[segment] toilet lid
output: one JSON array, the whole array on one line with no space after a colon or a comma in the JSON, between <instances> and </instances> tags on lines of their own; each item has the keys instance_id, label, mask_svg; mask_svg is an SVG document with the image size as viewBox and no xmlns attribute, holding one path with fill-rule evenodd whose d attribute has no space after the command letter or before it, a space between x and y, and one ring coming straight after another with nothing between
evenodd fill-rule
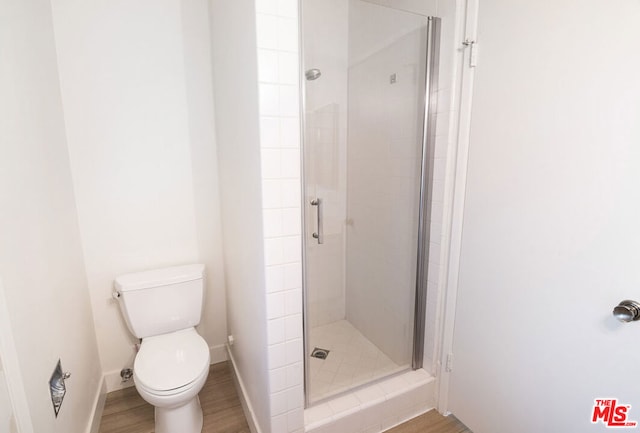
<instances>
[{"instance_id":1,"label":"toilet lid","mask_svg":"<svg viewBox=\"0 0 640 433\"><path fill-rule=\"evenodd\" d=\"M144 338L134 363L134 378L147 388L160 391L165 391L180 388L196 380L209 365L210 358L208 345L202 337L193 328L172 333Z\"/></svg>"}]
</instances>

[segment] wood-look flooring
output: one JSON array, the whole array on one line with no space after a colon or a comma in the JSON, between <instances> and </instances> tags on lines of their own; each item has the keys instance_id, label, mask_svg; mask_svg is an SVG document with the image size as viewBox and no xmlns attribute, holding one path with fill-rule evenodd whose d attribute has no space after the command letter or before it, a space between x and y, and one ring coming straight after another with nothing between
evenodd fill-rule
<instances>
[{"instance_id":1,"label":"wood-look flooring","mask_svg":"<svg viewBox=\"0 0 640 433\"><path fill-rule=\"evenodd\" d=\"M223 362L211 366L209 376L205 385L199 395L204 417L203 433L250 433L233 381L229 362ZM123 389L108 394L101 421L99 433L154 433L154 409L140 397L134 387ZM431 411L423 415L407 422L388 431L390 433L472 433L453 417L443 417L435 411Z\"/></svg>"},{"instance_id":2,"label":"wood-look flooring","mask_svg":"<svg viewBox=\"0 0 640 433\"><path fill-rule=\"evenodd\" d=\"M207 381L199 395L204 417L203 433L250 433L233 381L229 363L223 362L211 366ZM141 398L134 387L123 389L108 394L100 426L99 433L154 433L154 408Z\"/></svg>"},{"instance_id":3,"label":"wood-look flooring","mask_svg":"<svg viewBox=\"0 0 640 433\"><path fill-rule=\"evenodd\" d=\"M462 423L452 416L444 417L435 410L433 410L406 422L394 428L387 431L386 433L473 433L468 429Z\"/></svg>"}]
</instances>

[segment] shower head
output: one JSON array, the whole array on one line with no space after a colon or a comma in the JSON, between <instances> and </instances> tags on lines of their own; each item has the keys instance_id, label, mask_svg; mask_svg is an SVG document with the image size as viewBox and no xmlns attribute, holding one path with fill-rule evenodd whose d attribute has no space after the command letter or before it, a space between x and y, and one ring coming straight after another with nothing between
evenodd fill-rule
<instances>
[{"instance_id":1,"label":"shower head","mask_svg":"<svg viewBox=\"0 0 640 433\"><path fill-rule=\"evenodd\" d=\"M315 69L310 69L305 72L305 76L308 81L312 81L317 79L321 76L321 72L319 69L313 68Z\"/></svg>"}]
</instances>

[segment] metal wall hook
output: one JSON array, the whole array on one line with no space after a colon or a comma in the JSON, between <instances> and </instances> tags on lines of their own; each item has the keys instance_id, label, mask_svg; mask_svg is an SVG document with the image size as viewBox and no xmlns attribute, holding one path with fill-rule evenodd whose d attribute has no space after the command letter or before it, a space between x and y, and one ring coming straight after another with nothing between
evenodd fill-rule
<instances>
[{"instance_id":1,"label":"metal wall hook","mask_svg":"<svg viewBox=\"0 0 640 433\"><path fill-rule=\"evenodd\" d=\"M628 322L640 320L640 303L632 300L622 300L613 310L613 314L615 318L622 322Z\"/></svg>"}]
</instances>

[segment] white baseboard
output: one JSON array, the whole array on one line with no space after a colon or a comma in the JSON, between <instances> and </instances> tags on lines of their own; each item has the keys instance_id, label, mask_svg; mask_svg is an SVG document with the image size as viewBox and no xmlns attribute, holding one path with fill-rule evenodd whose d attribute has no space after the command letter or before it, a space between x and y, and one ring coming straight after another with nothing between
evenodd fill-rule
<instances>
[{"instance_id":1,"label":"white baseboard","mask_svg":"<svg viewBox=\"0 0 640 433\"><path fill-rule=\"evenodd\" d=\"M239 373L231 350L227 347L228 357L231 362L232 368L232 374L235 386L239 396L243 410L249 426L251 433L262 433L256 418L250 401L247 397L246 387L244 385L242 378Z\"/></svg>"},{"instance_id":2,"label":"white baseboard","mask_svg":"<svg viewBox=\"0 0 640 433\"><path fill-rule=\"evenodd\" d=\"M107 389L105 379L103 375L100 387L98 387L96 395L94 398L93 413L89 423L87 427L87 433L99 433L101 419L103 412L106 400L107 393Z\"/></svg>"}]
</instances>

